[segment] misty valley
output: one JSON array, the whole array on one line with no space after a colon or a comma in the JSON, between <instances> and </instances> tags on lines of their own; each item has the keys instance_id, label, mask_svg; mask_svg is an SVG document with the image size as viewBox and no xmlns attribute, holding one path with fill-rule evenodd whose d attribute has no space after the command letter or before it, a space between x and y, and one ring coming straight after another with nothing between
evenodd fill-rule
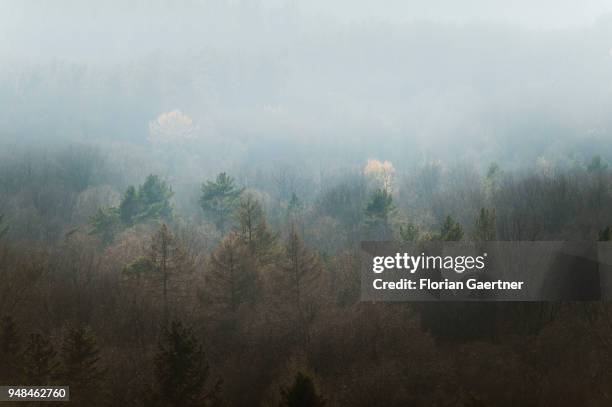
<instances>
[{"instance_id":1,"label":"misty valley","mask_svg":"<svg viewBox=\"0 0 612 407\"><path fill-rule=\"evenodd\" d=\"M611 287L603 267L609 260L594 250L612 239L612 6L600 0L513 2L474 0L458 2L228 0L36 1L0 1L0 73L0 395L62 395L71 401L0 401L0 405L138 406L149 407L234 406L332 407L421 406L609 406L612 395L612 305L601 295ZM416 257L380 256L368 270L377 285L397 270L434 292L453 282L484 297L491 292L517 293L530 279L516 276L483 280L472 277L493 262L480 248L491 242L585 242L594 244L585 255L559 255L541 284L554 288L543 301L364 301L361 274L362 242L420 245L476 242L473 257L453 256L431 267L464 273L459 282L427 277L427 252L413 251ZM383 288L410 291L400 280ZM520 269L523 259L516 256L508 262ZM32 386L53 387L36 394Z\"/></svg>"}]
</instances>

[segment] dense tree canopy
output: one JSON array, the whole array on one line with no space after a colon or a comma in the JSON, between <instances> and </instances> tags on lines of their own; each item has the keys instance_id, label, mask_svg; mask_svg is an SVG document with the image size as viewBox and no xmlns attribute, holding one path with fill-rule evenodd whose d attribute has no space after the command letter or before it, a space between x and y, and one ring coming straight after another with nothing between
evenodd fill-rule
<instances>
[{"instance_id":1,"label":"dense tree canopy","mask_svg":"<svg viewBox=\"0 0 612 407\"><path fill-rule=\"evenodd\" d=\"M208 181L202 185L201 192L201 196L199 202L201 207L204 212L215 224L222 233L226 230L227 222L231 219L231 215L239 200L242 190L235 185L234 179L223 172L218 175L214 181Z\"/></svg>"}]
</instances>

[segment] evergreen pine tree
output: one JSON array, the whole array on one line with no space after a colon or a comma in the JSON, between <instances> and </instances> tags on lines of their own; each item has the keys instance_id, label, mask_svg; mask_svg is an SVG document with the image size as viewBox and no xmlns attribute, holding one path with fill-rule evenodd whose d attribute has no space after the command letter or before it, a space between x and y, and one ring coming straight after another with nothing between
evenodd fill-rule
<instances>
[{"instance_id":1,"label":"evergreen pine tree","mask_svg":"<svg viewBox=\"0 0 612 407\"><path fill-rule=\"evenodd\" d=\"M399 233L400 233L400 238L403 243L408 243L418 241L420 233L419 227L411 223L406 223L405 225L401 225Z\"/></svg>"},{"instance_id":2,"label":"evergreen pine tree","mask_svg":"<svg viewBox=\"0 0 612 407\"><path fill-rule=\"evenodd\" d=\"M491 163L488 168L485 180L485 194L489 202L493 201L496 195L500 189L500 185L503 174L502 170L497 163Z\"/></svg>"},{"instance_id":3,"label":"evergreen pine tree","mask_svg":"<svg viewBox=\"0 0 612 407\"><path fill-rule=\"evenodd\" d=\"M136 220L155 219L164 219L169 220L172 216L173 212L173 208L170 200L174 194L171 188L162 180L156 175L151 174L139 188L137 194L139 206L139 213Z\"/></svg>"},{"instance_id":4,"label":"evergreen pine tree","mask_svg":"<svg viewBox=\"0 0 612 407\"><path fill-rule=\"evenodd\" d=\"M478 217L476 218L474 230L474 240L479 241L491 241L495 240L496 236L496 221L495 210L489 210L485 208L481 208Z\"/></svg>"},{"instance_id":5,"label":"evergreen pine tree","mask_svg":"<svg viewBox=\"0 0 612 407\"><path fill-rule=\"evenodd\" d=\"M373 236L378 239L387 239L391 238L390 216L394 213L395 209L392 196L386 189L379 189L374 192L366 206L365 213L365 217L366 227Z\"/></svg>"},{"instance_id":6,"label":"evergreen pine tree","mask_svg":"<svg viewBox=\"0 0 612 407\"><path fill-rule=\"evenodd\" d=\"M225 173L220 173L217 177L215 181L208 181L202 185L202 193L199 202L206 216L210 217L214 222L217 228L224 234L227 225L226 224L237 204L243 190L235 186L234 179L229 176Z\"/></svg>"},{"instance_id":7,"label":"evergreen pine tree","mask_svg":"<svg viewBox=\"0 0 612 407\"><path fill-rule=\"evenodd\" d=\"M95 395L99 392L102 386L105 373L104 369L100 365L100 356L95 337L90 330L82 327L69 329L62 343L60 356L61 364L61 380L66 384L70 386L71 392L71 401L79 403L87 403L95 399Z\"/></svg>"},{"instance_id":8,"label":"evergreen pine tree","mask_svg":"<svg viewBox=\"0 0 612 407\"><path fill-rule=\"evenodd\" d=\"M90 223L92 228L89 233L93 235L99 235L104 245L108 245L114 240L115 234L119 231L120 225L120 219L116 208L99 208L95 215L91 216Z\"/></svg>"},{"instance_id":9,"label":"evergreen pine tree","mask_svg":"<svg viewBox=\"0 0 612 407\"><path fill-rule=\"evenodd\" d=\"M462 226L457 222L450 216L447 216L441 226L439 237L439 240L446 241L459 241L463 239L464 234Z\"/></svg>"},{"instance_id":10,"label":"evergreen pine tree","mask_svg":"<svg viewBox=\"0 0 612 407\"><path fill-rule=\"evenodd\" d=\"M57 359L57 353L54 349L50 341L40 334L30 334L24 350L23 357L23 374L26 381L25 383L29 385L48 385L55 379L59 371L59 363Z\"/></svg>"},{"instance_id":11,"label":"evergreen pine tree","mask_svg":"<svg viewBox=\"0 0 612 407\"><path fill-rule=\"evenodd\" d=\"M119 207L119 212L121 221L124 225L129 226L133 224L135 218L138 214L140 210L139 205L138 198L136 190L134 186L129 186L126 191L122 200Z\"/></svg>"},{"instance_id":12,"label":"evergreen pine tree","mask_svg":"<svg viewBox=\"0 0 612 407\"><path fill-rule=\"evenodd\" d=\"M191 330L186 328L179 321L173 321L170 326L163 329L154 363L155 384L151 392L149 404L154 406L177 407L205 406L214 404L219 393L220 383L215 383L210 390L205 388L209 377L209 369L202 346Z\"/></svg>"},{"instance_id":13,"label":"evergreen pine tree","mask_svg":"<svg viewBox=\"0 0 612 407\"><path fill-rule=\"evenodd\" d=\"M308 376L301 372L298 371L291 386L281 390L281 401L278 407L321 407L325 405L325 401L318 393L312 379Z\"/></svg>"},{"instance_id":14,"label":"evergreen pine tree","mask_svg":"<svg viewBox=\"0 0 612 407\"><path fill-rule=\"evenodd\" d=\"M611 229L608 225L607 227L599 232L598 241L602 242L605 241L612 241L612 227Z\"/></svg>"},{"instance_id":15,"label":"evergreen pine tree","mask_svg":"<svg viewBox=\"0 0 612 407\"><path fill-rule=\"evenodd\" d=\"M142 222L152 219L163 219L168 220L172 218L173 214L173 207L170 201L173 195L172 189L162 180L156 175L149 175L143 184L139 186L138 190L133 186L128 187L118 207L100 208L95 215L91 217L90 224L92 228L89 234L100 235L104 244L110 244L114 238L115 234L120 231L123 227L129 227L138 222Z\"/></svg>"}]
</instances>

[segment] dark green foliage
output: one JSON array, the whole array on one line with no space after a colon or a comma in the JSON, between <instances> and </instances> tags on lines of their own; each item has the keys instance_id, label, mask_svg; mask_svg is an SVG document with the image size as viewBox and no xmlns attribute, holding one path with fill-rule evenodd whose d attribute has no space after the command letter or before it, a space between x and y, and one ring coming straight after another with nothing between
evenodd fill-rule
<instances>
[{"instance_id":1,"label":"dark green foliage","mask_svg":"<svg viewBox=\"0 0 612 407\"><path fill-rule=\"evenodd\" d=\"M40 334L31 334L27 341L23 355L23 374L26 381L25 384L32 385L46 385L52 383L58 374L60 365L57 359L57 354L50 341Z\"/></svg>"},{"instance_id":2,"label":"dark green foliage","mask_svg":"<svg viewBox=\"0 0 612 407\"><path fill-rule=\"evenodd\" d=\"M485 208L481 208L478 216L475 222L473 237L475 241L491 241L495 240L496 236L496 223L495 210L489 210Z\"/></svg>"},{"instance_id":3,"label":"dark green foliage","mask_svg":"<svg viewBox=\"0 0 612 407\"><path fill-rule=\"evenodd\" d=\"M205 388L209 377L209 367L202 346L191 330L184 327L180 321L173 321L169 327L164 328L155 358L154 363L155 384L151 392L150 405L169 407L174 406L178 407L205 406L213 404L219 392L220 382L215 383L210 390Z\"/></svg>"},{"instance_id":4,"label":"dark green foliage","mask_svg":"<svg viewBox=\"0 0 612 407\"><path fill-rule=\"evenodd\" d=\"M126 225L132 225L137 214L138 216L140 204L136 190L134 186L129 186L120 204L119 209L120 218L122 223Z\"/></svg>"},{"instance_id":5,"label":"dark green foliage","mask_svg":"<svg viewBox=\"0 0 612 407\"><path fill-rule=\"evenodd\" d=\"M411 223L407 223L404 225L400 225L400 231L399 229L400 237L401 241L405 243L418 241L420 235L420 231L419 227Z\"/></svg>"},{"instance_id":6,"label":"dark green foliage","mask_svg":"<svg viewBox=\"0 0 612 407\"><path fill-rule=\"evenodd\" d=\"M612 228L610 228L609 226L607 227L601 231L599 233L598 241L612 241Z\"/></svg>"},{"instance_id":7,"label":"dark green foliage","mask_svg":"<svg viewBox=\"0 0 612 407\"><path fill-rule=\"evenodd\" d=\"M128 187L119 207L100 208L96 214L91 218L90 223L92 227L91 234L100 235L104 244L110 244L113 240L116 233L120 231L122 227L129 227L136 223L154 219L163 219L170 220L173 215L173 207L170 201L173 195L172 189L162 180L156 175L149 175L144 183L137 189L133 186Z\"/></svg>"},{"instance_id":8,"label":"dark green foliage","mask_svg":"<svg viewBox=\"0 0 612 407\"><path fill-rule=\"evenodd\" d=\"M20 353L22 346L22 342L15 320L9 316L4 316L0 322L0 384L6 385L15 384L13 382L17 376L20 366Z\"/></svg>"},{"instance_id":9,"label":"dark green foliage","mask_svg":"<svg viewBox=\"0 0 612 407\"><path fill-rule=\"evenodd\" d=\"M386 221L391 212L394 210L393 199L390 193L383 189L379 189L373 193L366 207L366 215L368 219L377 220L382 220Z\"/></svg>"},{"instance_id":10,"label":"dark green foliage","mask_svg":"<svg viewBox=\"0 0 612 407\"><path fill-rule=\"evenodd\" d=\"M110 244L114 239L115 235L120 229L120 221L119 214L116 208L99 208L95 215L92 216L90 220L90 224L92 228L89 233L93 235L99 235L104 245L105 244Z\"/></svg>"},{"instance_id":11,"label":"dark green foliage","mask_svg":"<svg viewBox=\"0 0 612 407\"><path fill-rule=\"evenodd\" d=\"M377 189L371 196L365 208L365 216L366 228L372 235L375 238L385 239L390 238L391 233L390 218L394 212L395 208L392 195L385 189Z\"/></svg>"},{"instance_id":12,"label":"dark green foliage","mask_svg":"<svg viewBox=\"0 0 612 407\"><path fill-rule=\"evenodd\" d=\"M149 175L144 183L139 187L137 196L139 205L139 210L135 220L140 221L148 219L156 219L160 218L167 219L171 218L173 210L170 200L173 195L171 188L162 180L156 175Z\"/></svg>"},{"instance_id":13,"label":"dark green foliage","mask_svg":"<svg viewBox=\"0 0 612 407\"><path fill-rule=\"evenodd\" d=\"M60 358L61 360L61 377L64 382L71 387L71 397L82 400L87 398L101 386L105 373L100 364L100 356L95 337L89 329L80 327L70 329L64 338L61 348Z\"/></svg>"},{"instance_id":14,"label":"dark green foliage","mask_svg":"<svg viewBox=\"0 0 612 407\"><path fill-rule=\"evenodd\" d=\"M608 166L608 164L604 162L604 161L601 156L597 155L592 158L591 162L587 165L587 171L591 173L598 173L607 170Z\"/></svg>"},{"instance_id":15,"label":"dark green foliage","mask_svg":"<svg viewBox=\"0 0 612 407\"><path fill-rule=\"evenodd\" d=\"M301 372L298 372L291 386L281 390L281 401L278 407L321 407L325 405L324 399L319 395L311 378L307 375Z\"/></svg>"},{"instance_id":16,"label":"dark green foliage","mask_svg":"<svg viewBox=\"0 0 612 407\"><path fill-rule=\"evenodd\" d=\"M444 221L441 227L438 239L444 241L459 241L463 239L464 234L462 226L457 222L450 216L447 216Z\"/></svg>"},{"instance_id":17,"label":"dark green foliage","mask_svg":"<svg viewBox=\"0 0 612 407\"><path fill-rule=\"evenodd\" d=\"M149 175L143 184L139 186L137 190L132 186L128 187L120 204L118 210L121 221L125 226L130 226L135 223L145 221L151 219L171 219L173 214L173 208L170 200L173 195L172 189L166 182L162 180L156 175Z\"/></svg>"},{"instance_id":18,"label":"dark green foliage","mask_svg":"<svg viewBox=\"0 0 612 407\"><path fill-rule=\"evenodd\" d=\"M208 181L202 185L199 203L205 214L208 217L213 221L218 229L223 233L225 232L226 224L237 204L240 196L243 190L235 185L235 180L223 172L218 175L215 181Z\"/></svg>"}]
</instances>

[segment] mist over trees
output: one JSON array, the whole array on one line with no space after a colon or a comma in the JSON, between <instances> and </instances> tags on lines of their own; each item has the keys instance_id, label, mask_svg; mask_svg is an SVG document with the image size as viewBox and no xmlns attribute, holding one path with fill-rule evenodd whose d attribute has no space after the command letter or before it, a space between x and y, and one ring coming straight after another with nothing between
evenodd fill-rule
<instances>
[{"instance_id":1,"label":"mist over trees","mask_svg":"<svg viewBox=\"0 0 612 407\"><path fill-rule=\"evenodd\" d=\"M11 145L30 144L49 146L60 140L102 142L137 161L148 151L189 150L188 159L166 158L145 161L144 174L165 171L193 174L196 167L210 177L224 169L239 178L239 170L252 173L272 162L300 162L316 173L329 166L359 165L369 158L385 158L401 169L432 160L496 161L507 167L533 162L539 155L553 161L583 161L596 154L611 154L605 140L610 137L610 82L612 25L609 17L601 16L582 28L574 25L545 30L522 24L497 24L482 22L412 21L408 11L403 22L365 20L351 22L309 13L307 5L285 2L275 5L219 1L195 1L176 5L161 1L133 2L126 6L110 1L93 6L65 0L52 7L9 0L3 3L6 40L0 50L7 63L0 70L3 108L0 118L3 139ZM144 176L122 173L132 184ZM62 16L62 4L71 11ZM115 30L94 29L112 25Z\"/></svg>"},{"instance_id":2,"label":"mist over trees","mask_svg":"<svg viewBox=\"0 0 612 407\"><path fill-rule=\"evenodd\" d=\"M371 240L410 243L429 241L611 241L612 229L612 19L596 11L573 15L562 4L543 8L558 17L538 23L532 14L506 20L470 18L492 13L488 2L474 11L444 3L449 15L426 18L428 7L395 3L396 10L413 10L415 15L362 19L364 3L335 0L320 13L322 2L276 1L96 2L61 0L53 4L7 0L0 5L0 68L0 385L69 385L74 406L371 406L608 405L612 381L612 311L606 303L385 304L360 302L360 241ZM594 11L602 4L589 0Z\"/></svg>"},{"instance_id":3,"label":"mist over trees","mask_svg":"<svg viewBox=\"0 0 612 407\"><path fill-rule=\"evenodd\" d=\"M597 356L609 351L609 308L605 303L511 304L372 304L359 302L359 241L368 239L413 242L428 240L611 240L612 173L603 158L594 158L574 167L536 165L516 171L491 163L485 172L436 161L410 172L394 171L392 182L372 175L372 163L365 162L360 170L293 185L319 185L309 194L303 189L279 199L273 176L266 187L244 184L225 172L192 185L191 210L174 192L174 185L157 174L146 175L138 186L88 184L80 192L68 178L53 179L57 189L68 196L17 207L6 204L5 233L0 248L0 290L2 381L19 376L26 383L70 383L75 404L90 405L92 397L132 405L254 405L371 405L378 400L389 400L390 389L401 389L393 398L400 404L429 405L433 398L442 404L457 397L462 405L490 400L538 404L556 399L565 376L595 368L599 383L581 382L563 392L570 400L599 400L598 393L607 391L608 359ZM557 352L552 360L524 356L563 345L567 334L582 343L563 354L585 353L596 359L587 366L569 365L559 372ZM38 193L40 171L22 174L23 183L2 202L25 202ZM505 375L476 386L469 377L482 383L482 373L501 358L509 363ZM524 379L524 372L552 383L549 388L536 390ZM521 396L501 394L501 386L527 386ZM94 170L100 182L108 182L112 168L105 167ZM100 214L113 214L110 239ZM486 353L488 362L470 359L465 352ZM436 380L439 387L435 394L421 390ZM381 387L392 371L398 381ZM457 373L467 366L474 369L469 375ZM10 173L21 174L18 166Z\"/></svg>"}]
</instances>

